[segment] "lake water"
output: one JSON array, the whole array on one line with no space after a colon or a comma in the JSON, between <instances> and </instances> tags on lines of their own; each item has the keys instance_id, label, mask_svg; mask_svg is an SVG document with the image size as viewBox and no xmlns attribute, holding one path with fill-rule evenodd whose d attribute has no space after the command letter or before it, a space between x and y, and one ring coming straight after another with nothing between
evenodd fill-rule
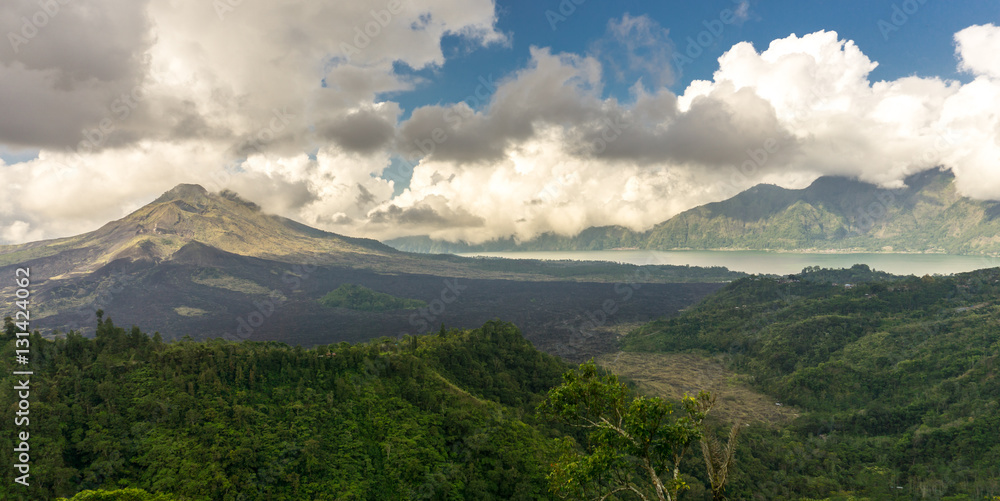
<instances>
[{"instance_id":1,"label":"lake water","mask_svg":"<svg viewBox=\"0 0 1000 501\"><path fill-rule=\"evenodd\" d=\"M466 257L479 256L500 257L516 259L568 260L596 260L645 265L651 264L700 266L704 267L723 266L733 270L751 273L782 274L798 273L807 266L818 266L826 268L847 268L857 264L866 264L874 269L900 275L950 274L1000 266L1000 258L935 254L901 254L885 253L875 254L853 253L798 253L755 251L656 251L634 250L596 251L487 252L459 254Z\"/></svg>"}]
</instances>

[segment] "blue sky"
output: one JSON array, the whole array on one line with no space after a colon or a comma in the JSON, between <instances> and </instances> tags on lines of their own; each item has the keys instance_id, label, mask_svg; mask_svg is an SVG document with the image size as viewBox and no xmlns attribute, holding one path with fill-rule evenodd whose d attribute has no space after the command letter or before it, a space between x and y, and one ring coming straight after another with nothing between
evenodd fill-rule
<instances>
[{"instance_id":1,"label":"blue sky","mask_svg":"<svg viewBox=\"0 0 1000 501\"><path fill-rule=\"evenodd\" d=\"M0 245L78 234L134 211L179 183L199 183L211 191L234 190L267 210L331 232L382 239L414 235L474 243L497 238L527 239L548 232L571 236L591 226L620 225L641 231L697 205L728 198L761 182L799 188L824 175L851 177L885 187L898 186L911 174L940 166L952 170L962 195L1000 201L1000 6L996 0L796 1L721 0L697 2L565 0L356 0L237 2L110 0L66 3L51 19L32 1L0 3L0 85L0 171L14 196L0 201Z\"/></svg>"},{"instance_id":2,"label":"blue sky","mask_svg":"<svg viewBox=\"0 0 1000 501\"><path fill-rule=\"evenodd\" d=\"M1000 4L994 0L965 0L953 3L939 0L912 1L919 8L899 26L892 23L901 19L892 6L902 8L905 2L861 0L818 0L808 1L778 0L774 1L750 1L747 20L727 25L719 36L712 36L712 45L685 67L669 88L679 95L693 79L709 79L718 67L717 58L735 43L749 40L758 51L766 49L772 40L824 30L837 32L842 39L853 40L879 67L869 75L874 80L892 80L911 75L970 81L972 76L956 71L954 34L965 27L986 22L1000 22ZM510 46L471 47L459 37L446 37L442 44L449 58L442 67L416 72L429 82L416 90L393 96L409 111L424 104L457 102L473 92L480 76L491 75L499 78L526 66L529 46L550 47L556 52L586 53L607 34L608 21L626 15L650 17L669 33L669 41L683 54L691 40L707 29L705 24L718 19L722 10L739 8L739 1L661 2L626 0L610 2L588 0L579 5L571 2L498 0L498 30L511 35ZM628 89L635 81L610 78L606 82L607 94L628 101ZM560 15L560 4L574 5L575 9L568 17ZM896 30L880 28L879 20L891 24ZM566 20L547 16L546 12L558 14Z\"/></svg>"}]
</instances>

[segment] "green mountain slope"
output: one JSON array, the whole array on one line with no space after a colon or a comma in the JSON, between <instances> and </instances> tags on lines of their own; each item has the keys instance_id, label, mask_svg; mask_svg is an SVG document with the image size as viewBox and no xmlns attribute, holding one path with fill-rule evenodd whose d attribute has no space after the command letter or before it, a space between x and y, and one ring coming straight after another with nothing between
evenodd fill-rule
<instances>
[{"instance_id":1,"label":"green mountain slope","mask_svg":"<svg viewBox=\"0 0 1000 501\"><path fill-rule=\"evenodd\" d=\"M257 499L289 500L432 499L549 499L545 473L564 446L559 434L536 419L534 409L549 387L556 385L567 366L555 358L534 350L512 325L493 321L478 329L396 340L388 338L354 346L344 343L307 350L276 343L177 342L168 345L137 330L127 331L103 320L93 341L74 334L51 342L33 336L34 372L30 412L31 486L26 489L10 480L0 486L0 498L35 500L67 496L86 489L137 488L190 500ZM13 434L2 437L4 461L15 464ZM7 331L2 356L12 359L14 346ZM0 411L7 422L14 423L16 404ZM16 386L15 376L7 375L3 383Z\"/></svg>"},{"instance_id":2,"label":"green mountain slope","mask_svg":"<svg viewBox=\"0 0 1000 501\"><path fill-rule=\"evenodd\" d=\"M730 199L694 208L677 215L645 232L635 232L619 227L590 228L575 237L563 237L547 234L526 242L516 242L511 239L495 241L475 246L433 241L423 236L386 241L392 246L407 251L459 252L525 250L587 250L633 248L660 250L685 249L823 250L918 252L936 252L956 254L1000 254L1000 203L963 198L956 190L953 176L950 172L929 171L909 177L903 189L888 189L846 178L822 177L805 189L791 190L771 185L758 185Z\"/></svg>"},{"instance_id":3,"label":"green mountain slope","mask_svg":"<svg viewBox=\"0 0 1000 501\"><path fill-rule=\"evenodd\" d=\"M748 439L754 446L745 449L738 463L743 493L764 493L764 498L827 497L838 491L854 491L875 499L905 499L968 495L970 500L1000 494L1000 438L995 431L1000 428L1000 299L1000 268L947 277L893 278L859 267L841 272L815 271L781 279L754 277L737 280L676 318L653 322L629 334L624 340L625 350L655 352L702 352L725 355L730 368L747 377L755 387L781 403L793 405L804 413L786 433L757 429ZM777 470L784 472L779 482L773 478Z\"/></svg>"},{"instance_id":4,"label":"green mountain slope","mask_svg":"<svg viewBox=\"0 0 1000 501\"><path fill-rule=\"evenodd\" d=\"M657 249L686 248L703 249L722 248L800 250L836 250L918 252L943 252L955 254L988 254L1000 252L1000 222L995 219L998 203L976 201L959 196L951 173L932 171L907 178L907 188L888 190L865 183L839 178L821 178L805 189L789 190L767 185L757 186L728 200L699 207L680 214L644 233L644 247Z\"/></svg>"}]
</instances>

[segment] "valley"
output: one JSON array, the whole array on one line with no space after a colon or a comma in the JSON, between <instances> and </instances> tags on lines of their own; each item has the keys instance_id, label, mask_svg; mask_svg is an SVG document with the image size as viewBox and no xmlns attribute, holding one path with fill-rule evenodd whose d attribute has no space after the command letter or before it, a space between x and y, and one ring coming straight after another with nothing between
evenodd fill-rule
<instances>
[{"instance_id":1,"label":"valley","mask_svg":"<svg viewBox=\"0 0 1000 501\"><path fill-rule=\"evenodd\" d=\"M123 423L151 419L156 424L130 439L122 427L113 433L147 451L172 430L195 429L201 415L215 426L253 422L260 438L276 441L293 379L331 404L345 398L344 412L376 408L382 417L400 416L411 431L427 420L457 419L458 428L430 432L417 444L401 445L402 436L348 417L338 421L361 430L369 439L338 441L322 426L289 439L302 443L300 459L284 461L273 447L262 454L296 472L318 472L313 459L323 457L353 471L349 480L327 470L310 476L309 490L325 492L322 482L374 492L372 460L410 476L397 494L414 498L417 492L540 492L546 488L539 464L590 439L545 420L536 406L555 390L559 374L590 360L626 379L639 401L680 402L702 390L712 393L715 404L704 431L719 434L738 422L739 435L752 446L737 449L730 492L740 497L763 491L765 498L829 496L838 492L858 492L883 500L871 475L847 472L881 471L905 492L989 492L996 441L981 434L994 423L996 342L996 268L949 276L895 276L861 264L839 269L811 266L790 275L746 274L723 267L649 263L655 251L631 250L648 260L631 263L411 254L371 241L327 233L267 215L234 193L214 194L184 184L123 219L78 237L0 248L0 273L24 265L33 269L33 346L42 347L45 372L39 384L58 388L71 371L102 382L74 390L93 396L72 406L120 419L123 401L144 401ZM83 480L99 471L108 451L135 464L161 465L106 442L89 444L72 439L78 445L45 464L67 474L39 492L69 492L77 487L108 487L104 480ZM490 445L463 449L461 472L437 461L435 482L421 480L417 468L387 451L435 455L482 435L472 423L518 438L511 444L491 434ZM297 483L246 478L247 462L218 457L213 471L231 484L211 496L244 489L287 496L298 491ZM190 495L202 488L171 474L152 485L134 467L106 477L152 490ZM501 454L503 468L520 471L516 485L473 481L486 473L469 463L472 451ZM683 464L695 498L706 491L707 480L691 456ZM307 445L314 442L370 447L358 456L329 459L333 449ZM189 446L219 456L205 427ZM89 418L58 414L78 431L100 426ZM294 416L322 416L325 410L294 404ZM768 483L770 472L790 468L787 484ZM231 446L245 454L260 447L236 440ZM789 451L807 451L811 458L798 466ZM51 393L44 401L62 410L61 394ZM163 373L147 373L136 360L146 360ZM947 464L948 459L974 458L975 464ZM178 368L196 371L181 381ZM389 399L369 393L376 390L394 395ZM50 436L62 434L47 421Z\"/></svg>"},{"instance_id":2,"label":"valley","mask_svg":"<svg viewBox=\"0 0 1000 501\"><path fill-rule=\"evenodd\" d=\"M1000 12L997 1L845 0L834 2L701 1L327 0L4 0L0 5L0 110L0 387L1 501L1000 501Z\"/></svg>"},{"instance_id":3,"label":"valley","mask_svg":"<svg viewBox=\"0 0 1000 501\"><path fill-rule=\"evenodd\" d=\"M538 348L576 362L615 348L614 325L647 321L673 314L743 274L720 267L642 266L595 261L549 261L466 258L448 255L427 255L399 252L376 241L339 236L261 212L258 206L231 192L213 194L196 185L179 185L144 207L93 232L58 240L0 247L0 275L21 267L31 267L35 302L35 326L48 336L73 330L90 334L97 309L123 325L138 325L169 340L182 338L275 341L307 347L338 342L360 342L379 337L436 332L441 326L470 329L496 317L516 323ZM427 303L427 307L373 312L321 307L319 299L346 283ZM11 285L0 288L5 305L14 306Z\"/></svg>"},{"instance_id":4,"label":"valley","mask_svg":"<svg viewBox=\"0 0 1000 501\"><path fill-rule=\"evenodd\" d=\"M91 331L94 311L99 308L121 325L140 325L171 340L188 335L195 339L222 338L232 340L275 341L307 347L344 341L361 342L377 337L436 333L442 324L449 328L472 328L496 317L516 324L538 348L574 361L614 349L616 338L607 331L618 323L641 322L675 313L721 287L721 283L627 283L630 276L623 276L621 283L560 281L539 281L459 278L417 274L380 274L370 270L325 266L302 266L215 252L192 259L182 256L166 263L118 262L96 275L74 281L75 293L66 285L36 294L41 317L35 324L51 329ZM428 307L375 312L320 307L319 298L343 284L361 285L376 291L424 301ZM213 281L198 278L208 273L222 277ZM613 302L606 312L604 305L608 300Z\"/></svg>"}]
</instances>

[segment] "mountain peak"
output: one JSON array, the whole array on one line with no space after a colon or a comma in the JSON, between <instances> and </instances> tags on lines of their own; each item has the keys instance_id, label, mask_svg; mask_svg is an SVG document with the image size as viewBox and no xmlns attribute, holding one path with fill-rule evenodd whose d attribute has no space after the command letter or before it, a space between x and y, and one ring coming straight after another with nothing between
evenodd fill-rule
<instances>
[{"instance_id":1,"label":"mountain peak","mask_svg":"<svg viewBox=\"0 0 1000 501\"><path fill-rule=\"evenodd\" d=\"M190 184L182 183L169 190L156 199L153 203L162 203L175 200L192 201L208 195L208 190L197 184Z\"/></svg>"}]
</instances>

